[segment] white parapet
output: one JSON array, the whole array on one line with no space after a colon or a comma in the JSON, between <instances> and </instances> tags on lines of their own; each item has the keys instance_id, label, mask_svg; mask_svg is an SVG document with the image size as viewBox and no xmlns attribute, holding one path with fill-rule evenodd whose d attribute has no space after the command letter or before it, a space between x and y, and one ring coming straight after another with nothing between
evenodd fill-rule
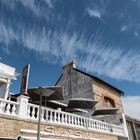
<instances>
[{"instance_id":1,"label":"white parapet","mask_svg":"<svg viewBox=\"0 0 140 140\"><path fill-rule=\"evenodd\" d=\"M17 102L19 103L18 113L18 117L21 118L26 119L27 113L28 101L29 97L27 96L21 95L17 98Z\"/></svg>"},{"instance_id":2,"label":"white parapet","mask_svg":"<svg viewBox=\"0 0 140 140\"><path fill-rule=\"evenodd\" d=\"M4 114L13 116L17 116L18 115L18 111L19 103L7 100L3 99L0 98L0 114Z\"/></svg>"},{"instance_id":3,"label":"white parapet","mask_svg":"<svg viewBox=\"0 0 140 140\"><path fill-rule=\"evenodd\" d=\"M0 63L0 77L1 77L5 79L7 78L8 79L15 79L16 78L15 75L15 71L16 69L15 68L2 63Z\"/></svg>"},{"instance_id":4,"label":"white parapet","mask_svg":"<svg viewBox=\"0 0 140 140\"><path fill-rule=\"evenodd\" d=\"M90 118L85 117L77 115L70 113L65 112L60 110L56 110L44 107L42 107L41 114L41 120L42 122L46 122L52 124L61 125L73 128L85 129L91 131L97 131L103 133L111 134L119 136L125 136L124 129L124 127L122 126L112 124L104 122ZM39 108L39 106L37 105L31 104L29 103L28 105L27 118L30 119L38 120Z\"/></svg>"},{"instance_id":5,"label":"white parapet","mask_svg":"<svg viewBox=\"0 0 140 140\"><path fill-rule=\"evenodd\" d=\"M48 123L52 125L60 125L71 128L76 128L88 131L98 132L101 133L114 135L119 136L123 136L127 137L127 134L124 126L122 125L116 125L109 123L104 122L90 118L77 115L59 110L55 110L50 108L42 107L41 108L41 122L46 123ZM20 97L19 95L17 102L15 102L3 99L0 99L0 114L10 115L19 118L31 120L38 121L39 111L39 106L34 104L28 103L28 99L29 97L22 95Z\"/></svg>"},{"instance_id":6,"label":"white parapet","mask_svg":"<svg viewBox=\"0 0 140 140\"><path fill-rule=\"evenodd\" d=\"M0 63L0 98L4 98L7 99L9 91L10 83L12 79L16 79L16 69L15 68L2 63Z\"/></svg>"}]
</instances>

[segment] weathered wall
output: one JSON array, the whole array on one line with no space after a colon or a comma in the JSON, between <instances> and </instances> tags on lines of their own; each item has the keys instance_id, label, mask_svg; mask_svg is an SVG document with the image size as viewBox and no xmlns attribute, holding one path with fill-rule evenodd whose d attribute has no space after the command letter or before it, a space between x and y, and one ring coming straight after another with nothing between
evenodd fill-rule
<instances>
[{"instance_id":1,"label":"weathered wall","mask_svg":"<svg viewBox=\"0 0 140 140\"><path fill-rule=\"evenodd\" d=\"M81 129L73 129L69 127L64 127L57 125L59 126L46 125L48 124L44 123L41 126L41 131L48 132L48 134L42 134L42 137L51 138L58 138L61 140L75 140L84 138L85 140L91 138L95 139L96 140L118 140L118 137L116 136L111 135L107 134L99 133L97 132L85 131ZM14 117L4 116L5 115L0 115L0 137L6 137L15 138L18 136L29 136L36 137L36 134L30 133L37 130L37 122L27 120L23 119L20 120ZM27 131L25 133L25 130L29 130ZM74 138L69 138L69 137L73 137Z\"/></svg>"},{"instance_id":2,"label":"weathered wall","mask_svg":"<svg viewBox=\"0 0 140 140\"><path fill-rule=\"evenodd\" d=\"M99 101L100 102L96 105L96 109L105 108L105 104L104 99L105 96L110 98L114 100L115 104L115 107L119 109L118 113L124 112L123 111L123 106L121 100L121 96L118 91L110 87L102 82L97 80L98 79L93 79L93 88L95 99Z\"/></svg>"},{"instance_id":3,"label":"weathered wall","mask_svg":"<svg viewBox=\"0 0 140 140\"><path fill-rule=\"evenodd\" d=\"M128 117L130 116L126 116L126 120L127 124L128 132L130 140L140 140L140 120L134 118Z\"/></svg>"},{"instance_id":4,"label":"weathered wall","mask_svg":"<svg viewBox=\"0 0 140 140\"><path fill-rule=\"evenodd\" d=\"M92 78L84 74L77 71L70 67L66 67L68 68L65 68L63 74L61 78L58 82L57 85L60 86L64 86L64 95L67 102L68 102L69 99L74 98L81 98L79 97L84 98L92 99L94 98L93 93L92 82L93 84Z\"/></svg>"}]
</instances>

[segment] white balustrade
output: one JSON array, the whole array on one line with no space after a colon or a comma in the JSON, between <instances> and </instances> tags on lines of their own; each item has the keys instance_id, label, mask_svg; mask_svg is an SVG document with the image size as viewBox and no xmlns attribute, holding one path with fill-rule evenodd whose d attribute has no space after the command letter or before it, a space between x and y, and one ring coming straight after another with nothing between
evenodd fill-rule
<instances>
[{"instance_id":1,"label":"white balustrade","mask_svg":"<svg viewBox=\"0 0 140 140\"><path fill-rule=\"evenodd\" d=\"M3 114L11 115L15 116L18 115L18 109L19 103L7 100L3 99L0 98L0 113Z\"/></svg>"},{"instance_id":2,"label":"white balustrade","mask_svg":"<svg viewBox=\"0 0 140 140\"><path fill-rule=\"evenodd\" d=\"M119 135L124 135L124 131L122 126L118 126L118 125L111 124L97 120L91 119L93 118L88 118L77 115L70 113L64 112L60 110L56 110L49 108L42 107L41 114L41 120L50 123L55 124L59 124L72 127L84 128L85 129L99 131L101 132L114 134ZM28 104L28 110L27 117L31 119L36 119L37 121L38 117L39 107L40 106L32 104Z\"/></svg>"},{"instance_id":3,"label":"white balustrade","mask_svg":"<svg viewBox=\"0 0 140 140\"><path fill-rule=\"evenodd\" d=\"M120 126L104 122L90 118L84 117L70 113L64 112L60 110L55 110L50 108L42 107L41 108L41 121L44 121L48 123L54 124L63 125L71 127L75 127L85 129L92 131L97 131L105 133L113 134L118 135L123 135L124 137L124 130L123 126ZM15 116L20 117L20 112L20 108L22 108L22 106L20 106L19 102L15 102L3 99L0 99L0 114L6 114ZM39 106L34 104L27 103L27 109L25 110L25 118L26 118L34 120L38 120L39 112ZM23 115L21 115L22 117L24 114ZM21 99L20 101L22 101Z\"/></svg>"},{"instance_id":4,"label":"white balustrade","mask_svg":"<svg viewBox=\"0 0 140 140\"><path fill-rule=\"evenodd\" d=\"M27 113L27 117L31 119L38 119L39 111L39 106L37 105L28 103ZM41 116L42 116L42 115L41 114Z\"/></svg>"}]
</instances>

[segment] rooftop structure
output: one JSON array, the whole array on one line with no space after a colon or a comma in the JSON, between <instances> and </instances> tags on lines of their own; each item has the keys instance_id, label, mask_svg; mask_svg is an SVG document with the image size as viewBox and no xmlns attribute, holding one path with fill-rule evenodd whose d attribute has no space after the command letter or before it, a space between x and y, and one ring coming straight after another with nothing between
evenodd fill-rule
<instances>
[{"instance_id":1,"label":"rooftop structure","mask_svg":"<svg viewBox=\"0 0 140 140\"><path fill-rule=\"evenodd\" d=\"M70 62L63 67L64 70L58 81L57 81L55 86L51 86L30 88L27 89L28 94L20 94L15 96L11 96L11 100L7 100L8 92L3 91L3 95L0 99L0 135L4 140L4 138L11 139L15 139L19 136L25 140L35 140L38 132L37 130L38 122L39 118L41 118L40 140L51 139L49 140L55 139L78 140L104 140L105 137L108 140L128 140L128 134L125 117L121 100L121 96L123 95L123 92L117 88L97 77L88 74L76 68L76 64L74 62ZM3 64L3 78L1 75L1 79L9 80L10 81L16 78L15 68L13 68ZM40 109L40 102L42 106ZM39 114L41 108L41 114Z\"/></svg>"},{"instance_id":2,"label":"rooftop structure","mask_svg":"<svg viewBox=\"0 0 140 140\"><path fill-rule=\"evenodd\" d=\"M16 70L15 68L2 63L0 63L0 98L4 98L7 99L9 91L9 87L10 87L11 80L15 80L17 75Z\"/></svg>"}]
</instances>

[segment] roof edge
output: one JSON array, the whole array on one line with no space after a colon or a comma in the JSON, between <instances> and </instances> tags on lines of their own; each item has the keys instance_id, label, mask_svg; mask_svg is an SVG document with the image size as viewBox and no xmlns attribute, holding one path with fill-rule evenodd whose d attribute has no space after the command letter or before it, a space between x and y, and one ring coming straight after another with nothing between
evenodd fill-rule
<instances>
[{"instance_id":1,"label":"roof edge","mask_svg":"<svg viewBox=\"0 0 140 140\"><path fill-rule=\"evenodd\" d=\"M122 95L124 96L124 92L118 88L105 81L100 78L87 73L83 71L76 68L72 68L75 70L88 76L92 78L94 78L104 83L105 84L106 84L112 88L116 90Z\"/></svg>"}]
</instances>

